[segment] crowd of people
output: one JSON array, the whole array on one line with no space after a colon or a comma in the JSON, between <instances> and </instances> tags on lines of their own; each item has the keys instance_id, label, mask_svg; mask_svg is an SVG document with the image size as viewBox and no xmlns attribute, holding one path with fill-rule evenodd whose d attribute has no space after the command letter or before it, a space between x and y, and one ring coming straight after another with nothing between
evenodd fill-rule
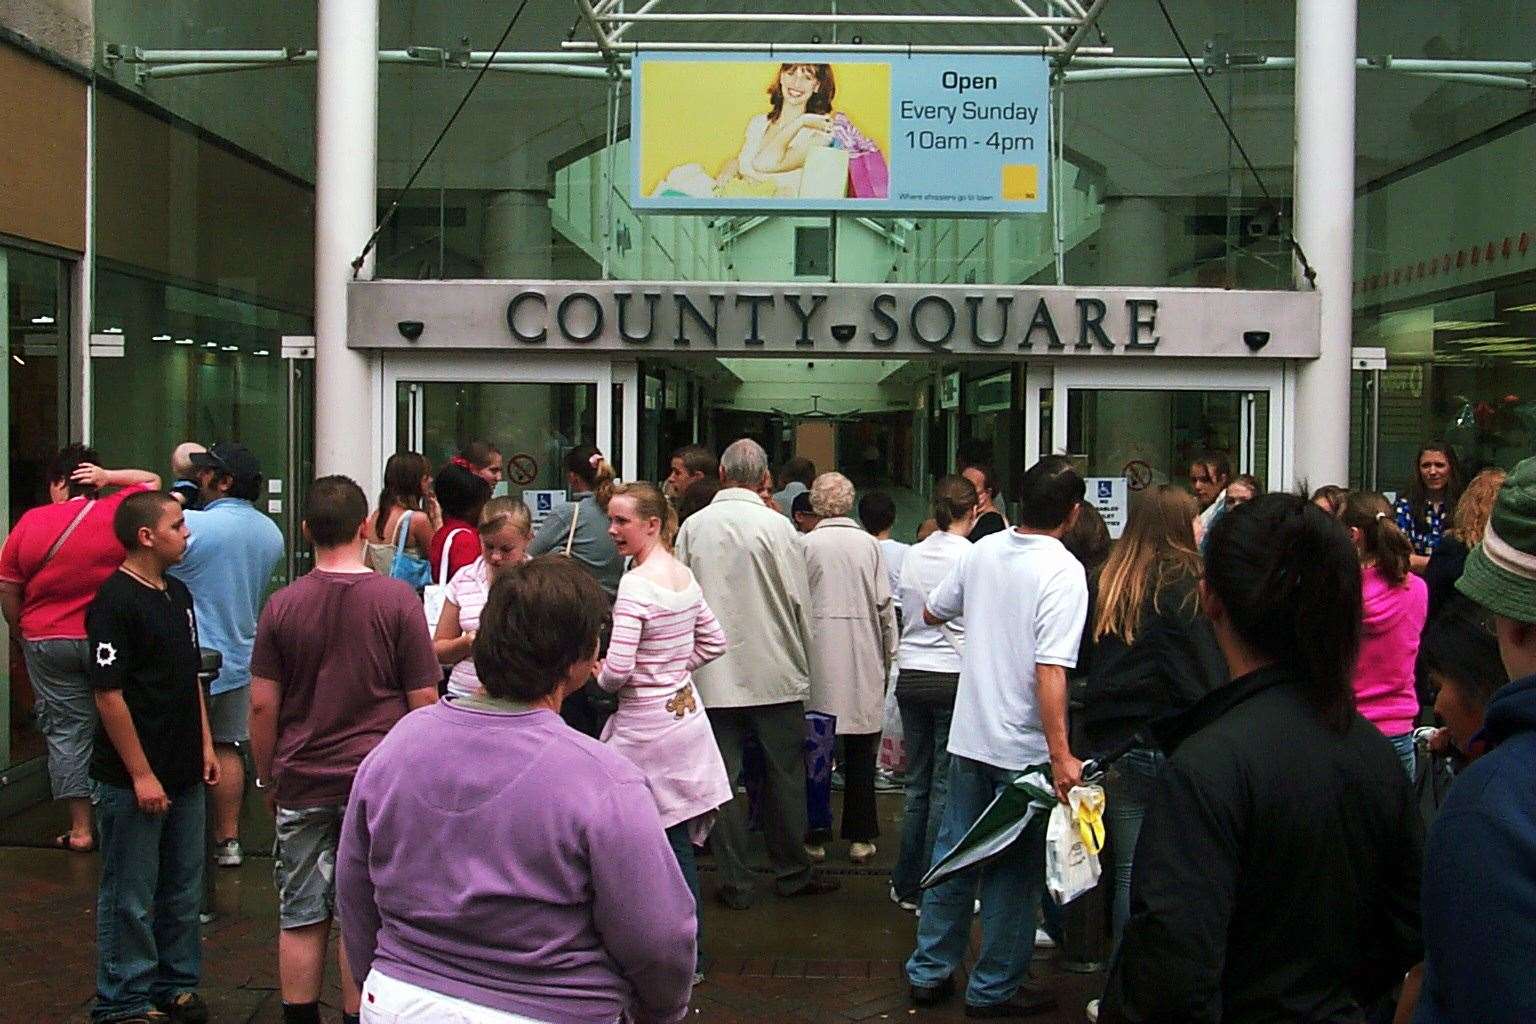
<instances>
[{"instance_id":1,"label":"crowd of people","mask_svg":"<svg viewBox=\"0 0 1536 1024\"><path fill-rule=\"evenodd\" d=\"M588 444L563 453L570 500L537 521L519 498L500 495L502 453L476 440L437 470L418 453L392 455L375 505L349 477L321 477L303 495L303 531L315 568L267 597L284 538L258 506L262 467L242 444L182 445L172 454L173 486L151 471L103 469L97 452L71 444L49 466L50 504L24 514L0 550L0 609L22 641L55 795L69 810L61 850L101 853L96 1022L205 1021L197 924L208 835L217 865L240 865L239 810L249 782L274 816L279 982L285 1022L316 1022L334 922L346 1021L679 1022L707 968L697 856L707 844L720 905L741 912L757 904L748 803L781 898L831 894L831 760L843 783L839 837L852 864L869 863L880 839L876 761L894 702L906 750L902 825L888 896L918 919L906 973L917 1009L962 997L967 1017L1019 1019L1054 1007L1052 988L1030 974L1038 927L1059 934L1059 911L1046 894L1045 815L980 866L921 884L996 798L1043 764L1062 804L1084 783L1105 787L1111 957L1102 995L1083 1008L1096 1021L1512 1021L1536 1019L1536 988L1526 967L1536 916L1536 459L1464 481L1450 446L1427 444L1401 497L1327 486L1308 496L1269 493L1217 451L1191 461L1188 488L1158 483L1137 494L1121 536L1113 541L1069 458L1044 457L1005 494L986 451L963 451L955 473L937 481L915 545L895 540L896 502L795 457L774 473L759 443L741 438L717 454L697 444L673 452L664 483L619 482L603 453ZM1426 802L1425 779L1451 762L1456 783ZM980 952L965 964L978 914Z\"/></svg>"}]
</instances>

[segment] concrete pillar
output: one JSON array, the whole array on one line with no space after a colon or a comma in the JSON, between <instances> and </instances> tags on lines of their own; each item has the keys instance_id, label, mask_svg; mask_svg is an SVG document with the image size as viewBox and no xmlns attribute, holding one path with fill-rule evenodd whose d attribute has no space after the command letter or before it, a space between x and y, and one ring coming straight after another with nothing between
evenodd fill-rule
<instances>
[{"instance_id":1,"label":"concrete pillar","mask_svg":"<svg viewBox=\"0 0 1536 1024\"><path fill-rule=\"evenodd\" d=\"M1348 483L1352 323L1351 292L1354 224L1357 0L1297 0L1296 14L1294 234L1316 271L1321 307L1321 357L1298 367L1294 423L1305 425L1305 434L1297 430L1290 478L1313 486ZM1311 288L1303 279L1297 263L1298 288Z\"/></svg>"},{"instance_id":2,"label":"concrete pillar","mask_svg":"<svg viewBox=\"0 0 1536 1024\"><path fill-rule=\"evenodd\" d=\"M353 277L352 260L358 255L375 227L378 69L378 0L319 0L317 22L315 277L315 461L317 475L344 473L356 479L370 496L378 493L384 456L376 425L380 419L372 358L347 348L347 284ZM370 279L375 265L371 254L358 273L359 279Z\"/></svg>"},{"instance_id":3,"label":"concrete pillar","mask_svg":"<svg viewBox=\"0 0 1536 1024\"><path fill-rule=\"evenodd\" d=\"M1165 465L1172 429L1172 395L1166 391L1125 390L1102 393L1097 406L1094 458L1089 468L1097 475L1119 475L1130 461L1144 461L1153 468L1156 483L1178 478L1184 466ZM1098 236L1100 283L1106 286L1166 286L1169 272L1168 213L1156 199L1139 196L1114 196L1106 199Z\"/></svg>"},{"instance_id":4,"label":"concrete pillar","mask_svg":"<svg viewBox=\"0 0 1536 1024\"><path fill-rule=\"evenodd\" d=\"M553 240L552 212L549 203L554 191L552 182L494 191L486 195L481 254L486 277L498 279L547 279L553 276L552 244Z\"/></svg>"},{"instance_id":5,"label":"concrete pillar","mask_svg":"<svg viewBox=\"0 0 1536 1024\"><path fill-rule=\"evenodd\" d=\"M1115 196L1106 198L1098 235L1101 281L1105 286L1138 285L1159 287L1168 285L1169 264L1168 241L1168 214L1156 199L1140 196Z\"/></svg>"}]
</instances>

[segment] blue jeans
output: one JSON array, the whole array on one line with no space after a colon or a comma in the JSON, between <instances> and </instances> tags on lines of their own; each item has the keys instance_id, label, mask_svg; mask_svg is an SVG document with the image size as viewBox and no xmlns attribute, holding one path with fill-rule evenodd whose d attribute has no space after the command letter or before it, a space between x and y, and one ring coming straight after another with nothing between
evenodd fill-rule
<instances>
[{"instance_id":1,"label":"blue jeans","mask_svg":"<svg viewBox=\"0 0 1536 1024\"><path fill-rule=\"evenodd\" d=\"M1135 849L1144 818L1157 790L1157 783L1166 762L1166 755L1159 751L1137 748L1128 752L1112 765L1105 779L1106 801L1104 820L1109 844L1114 883L1112 907L1112 949L1117 948L1130 914L1131 875Z\"/></svg>"},{"instance_id":2,"label":"blue jeans","mask_svg":"<svg viewBox=\"0 0 1536 1024\"><path fill-rule=\"evenodd\" d=\"M1046 814L1039 814L1012 847L979 868L963 872L924 892L915 951L906 963L906 973L912 985L937 986L961 965L969 943L974 897L980 889L982 937L980 955L970 973L965 1002L984 1007L1009 1000L1026 980L1033 952L1036 915L1044 887ZM951 754L949 767L948 800L934 852L952 850L999 792L1022 774Z\"/></svg>"},{"instance_id":3,"label":"blue jeans","mask_svg":"<svg viewBox=\"0 0 1536 1024\"><path fill-rule=\"evenodd\" d=\"M1388 737L1402 764L1411 783L1415 781L1417 760L1414 737L1414 733L1411 729L1409 732L1401 735Z\"/></svg>"},{"instance_id":4,"label":"blue jeans","mask_svg":"<svg viewBox=\"0 0 1536 1024\"><path fill-rule=\"evenodd\" d=\"M695 851L690 838L690 821L683 821L666 829L665 833L695 903L696 925L696 967L702 960L702 911L699 898L700 890Z\"/></svg>"},{"instance_id":5,"label":"blue jeans","mask_svg":"<svg viewBox=\"0 0 1536 1024\"><path fill-rule=\"evenodd\" d=\"M140 1014L198 986L201 958L198 912L202 894L205 847L205 792L198 784L172 796L167 814L153 817L138 810L133 790L93 781L92 799L96 809L102 864L97 913L98 954L97 999L92 1014L93 1021L109 1021Z\"/></svg>"},{"instance_id":6,"label":"blue jeans","mask_svg":"<svg viewBox=\"0 0 1536 1024\"><path fill-rule=\"evenodd\" d=\"M946 744L954 708L921 701L909 701L898 698L907 760L900 853L891 877L891 884L901 899L916 901L920 896L919 883L931 864L934 847L947 802L949 757Z\"/></svg>"}]
</instances>

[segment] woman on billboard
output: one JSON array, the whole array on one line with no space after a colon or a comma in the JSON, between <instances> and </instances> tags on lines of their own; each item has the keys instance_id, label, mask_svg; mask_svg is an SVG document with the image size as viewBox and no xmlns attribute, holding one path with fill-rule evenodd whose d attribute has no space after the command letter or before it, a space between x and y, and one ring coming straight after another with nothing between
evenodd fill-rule
<instances>
[{"instance_id":1,"label":"woman on billboard","mask_svg":"<svg viewBox=\"0 0 1536 1024\"><path fill-rule=\"evenodd\" d=\"M888 194L888 167L879 147L857 129L845 113L834 111L835 77L830 64L782 63L767 89L770 111L750 118L741 150L711 179L699 164L687 164L673 169L657 192L703 197L742 198L886 198Z\"/></svg>"}]
</instances>

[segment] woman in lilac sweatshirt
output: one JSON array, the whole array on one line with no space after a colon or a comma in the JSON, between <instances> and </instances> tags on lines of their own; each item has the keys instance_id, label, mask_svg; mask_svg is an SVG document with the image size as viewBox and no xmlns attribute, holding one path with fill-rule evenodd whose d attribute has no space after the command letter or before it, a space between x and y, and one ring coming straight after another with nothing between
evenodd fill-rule
<instances>
[{"instance_id":1,"label":"woman in lilac sweatshirt","mask_svg":"<svg viewBox=\"0 0 1536 1024\"><path fill-rule=\"evenodd\" d=\"M349 968L362 990L362 1021L494 1020L511 1024L675 1024L686 1017L695 962L695 908L642 773L619 753L569 728L558 715L560 702L593 674L608 601L592 577L573 560L551 555L517 566L498 578L482 613L473 653L481 692L424 708L405 717L362 763L353 785L336 860L337 907Z\"/></svg>"},{"instance_id":2,"label":"woman in lilac sweatshirt","mask_svg":"<svg viewBox=\"0 0 1536 1024\"><path fill-rule=\"evenodd\" d=\"M1358 711L1391 740L1411 780L1415 775L1414 723L1419 707L1415 684L1415 665L1428 605L1428 590L1422 578L1409 571L1413 545L1395 523L1391 505L1379 494L1357 490L1346 496L1339 518L1349 532L1361 563L1363 620L1359 655L1352 680Z\"/></svg>"}]
</instances>

